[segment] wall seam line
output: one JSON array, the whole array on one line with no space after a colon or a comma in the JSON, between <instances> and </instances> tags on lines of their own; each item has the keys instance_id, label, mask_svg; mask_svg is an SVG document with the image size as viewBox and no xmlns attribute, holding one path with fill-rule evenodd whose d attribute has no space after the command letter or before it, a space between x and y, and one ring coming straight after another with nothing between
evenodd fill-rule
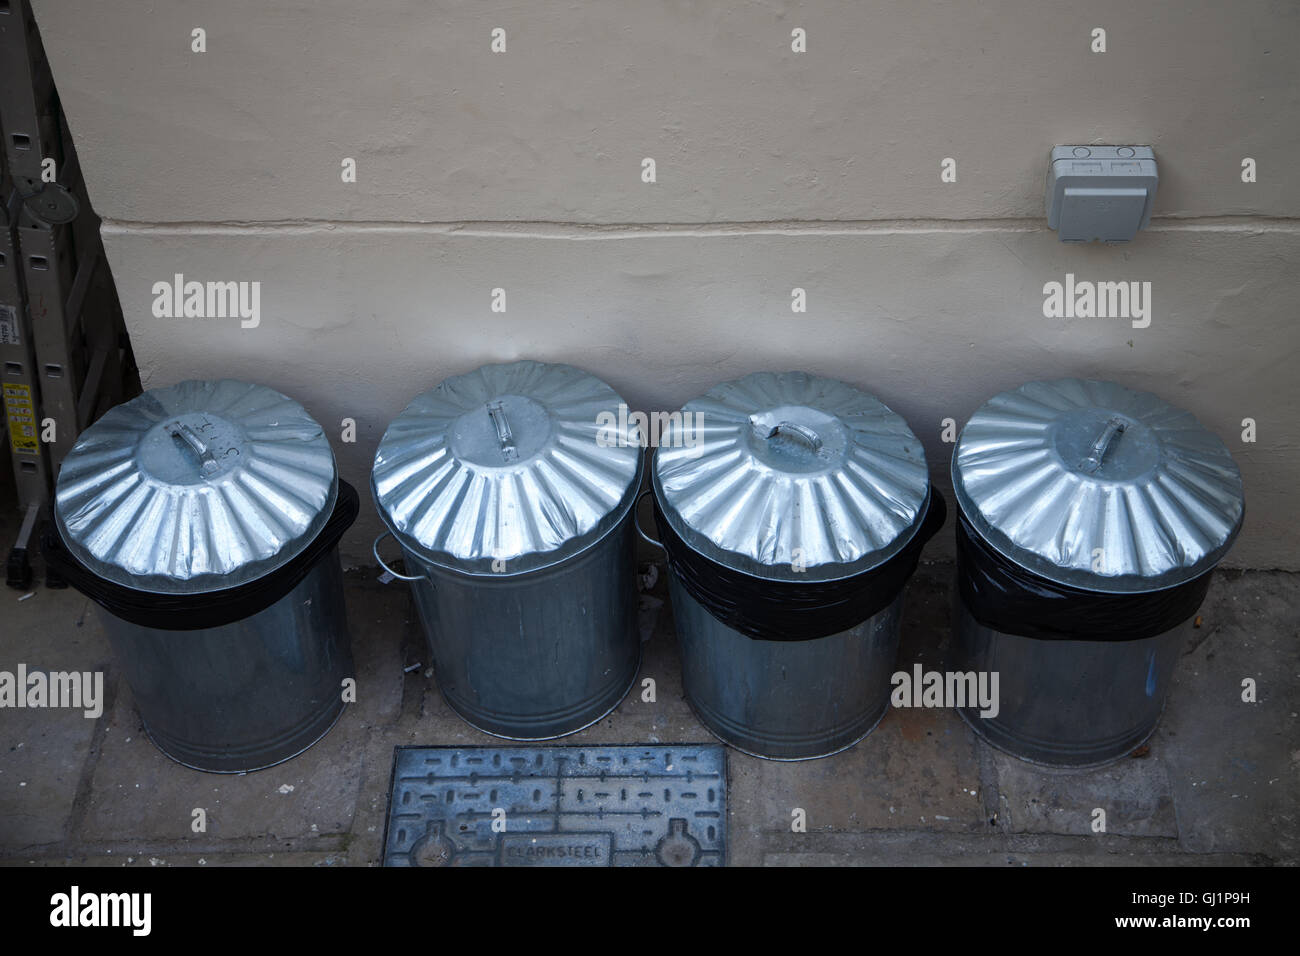
<instances>
[{"instance_id":1,"label":"wall seam line","mask_svg":"<svg viewBox=\"0 0 1300 956\"><path fill-rule=\"evenodd\" d=\"M779 235L784 236L841 237L916 234L1002 233L1051 233L1042 219L802 221L612 224L535 221L471 221L435 222L309 220L245 222L174 221L161 222L104 218L100 227L108 235L135 233L163 235L299 235L337 232L436 235L494 238L502 237L588 240L681 237L696 238ZM1153 219L1146 232L1300 233L1300 218L1226 217Z\"/></svg>"}]
</instances>

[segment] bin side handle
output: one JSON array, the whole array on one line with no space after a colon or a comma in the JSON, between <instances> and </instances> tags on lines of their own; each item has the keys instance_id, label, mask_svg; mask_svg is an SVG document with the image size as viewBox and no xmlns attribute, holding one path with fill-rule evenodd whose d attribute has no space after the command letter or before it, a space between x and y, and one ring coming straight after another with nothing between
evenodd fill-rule
<instances>
[{"instance_id":1,"label":"bin side handle","mask_svg":"<svg viewBox=\"0 0 1300 956\"><path fill-rule=\"evenodd\" d=\"M386 537L391 536L391 531L386 530L379 535L374 541L372 547L372 553L381 568L388 574L397 579L410 582L423 580L425 575L408 575L397 572L388 566L380 555L378 548L380 542Z\"/></svg>"},{"instance_id":2,"label":"bin side handle","mask_svg":"<svg viewBox=\"0 0 1300 956\"><path fill-rule=\"evenodd\" d=\"M654 489L647 489L638 495L634 505L634 522L638 535L647 543L661 550L665 550L662 542L648 535L643 529L641 525L639 512L641 500L652 493Z\"/></svg>"}]
</instances>

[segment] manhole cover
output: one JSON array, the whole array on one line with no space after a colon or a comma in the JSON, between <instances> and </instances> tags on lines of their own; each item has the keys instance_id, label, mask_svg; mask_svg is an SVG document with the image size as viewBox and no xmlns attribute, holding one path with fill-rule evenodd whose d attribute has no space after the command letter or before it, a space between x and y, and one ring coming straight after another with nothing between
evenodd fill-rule
<instances>
[{"instance_id":1,"label":"manhole cover","mask_svg":"<svg viewBox=\"0 0 1300 956\"><path fill-rule=\"evenodd\" d=\"M397 747L395 753L384 854L385 866L720 866L725 862L726 760L724 748L715 744L674 746Z\"/></svg>"}]
</instances>

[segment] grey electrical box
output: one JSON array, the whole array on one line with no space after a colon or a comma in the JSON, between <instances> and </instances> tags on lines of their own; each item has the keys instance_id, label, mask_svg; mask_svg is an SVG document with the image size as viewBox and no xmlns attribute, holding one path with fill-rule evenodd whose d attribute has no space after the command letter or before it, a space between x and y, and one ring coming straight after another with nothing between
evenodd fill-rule
<instances>
[{"instance_id":1,"label":"grey electrical box","mask_svg":"<svg viewBox=\"0 0 1300 956\"><path fill-rule=\"evenodd\" d=\"M1049 227L1058 231L1060 240L1066 242L1123 242L1131 240L1139 230L1149 224L1158 181L1156 161L1152 149L1146 146L1064 146L1053 147L1047 180L1046 199Z\"/></svg>"}]
</instances>

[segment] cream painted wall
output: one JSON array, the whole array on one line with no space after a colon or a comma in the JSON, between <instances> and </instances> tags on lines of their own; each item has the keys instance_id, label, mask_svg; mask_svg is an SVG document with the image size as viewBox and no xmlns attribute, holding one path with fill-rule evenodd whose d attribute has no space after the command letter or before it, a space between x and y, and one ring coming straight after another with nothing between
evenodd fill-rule
<instances>
[{"instance_id":1,"label":"cream painted wall","mask_svg":"<svg viewBox=\"0 0 1300 956\"><path fill-rule=\"evenodd\" d=\"M963 420L991 393L1040 376L1097 375L1156 392L1192 410L1232 448L1247 478L1247 526L1228 564L1300 568L1294 500L1300 476L1300 309L1300 193L1292 169L1300 150L1300 7L1290 2L1118 2L947 2L697 3L620 0L597 4L306 0L148 3L35 0L36 12L78 147L147 385L225 374L268 382L299 398L337 434L342 417L358 420L358 442L336 446L344 476L362 489L382 429L416 392L486 361L528 357L573 362L607 378L637 408L673 408L719 381L758 369L802 368L847 379L871 390L911 421L943 486L951 447L939 439L942 418ZM1126 247L1063 246L1046 227L1042 196L1049 147L1060 142L1128 142L1154 145L1162 172L1154 225ZM1082 279L1151 281L1155 315L1146 330L1117 319L1044 319L1042 285L1070 272ZM151 285L178 272L195 279L261 281L262 323L153 317ZM362 562L378 523L366 508L344 554ZM808 314L791 314L790 289L807 289ZM1257 159L1259 182L1240 182L1241 157ZM507 53L489 52L489 30L507 29ZM957 158L958 182L940 183L940 160ZM1107 29L1108 52L1089 52L1091 28ZM808 30L808 53L790 52L792 28ZM657 159L658 183L639 181L644 156ZM1240 442L1244 417L1258 420L1258 443ZM494 287L507 289L507 314L489 311ZM340 181L342 158L358 160L358 182ZM207 53L189 52L194 27L207 29Z\"/></svg>"}]
</instances>

